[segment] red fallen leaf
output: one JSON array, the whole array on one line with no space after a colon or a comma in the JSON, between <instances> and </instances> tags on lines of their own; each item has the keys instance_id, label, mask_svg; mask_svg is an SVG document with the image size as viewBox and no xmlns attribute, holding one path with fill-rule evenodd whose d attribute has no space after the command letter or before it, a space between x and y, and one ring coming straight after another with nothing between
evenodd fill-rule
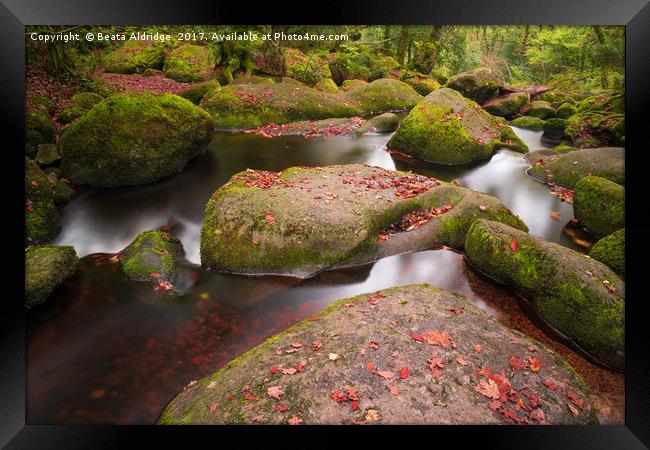
<instances>
[{"instance_id":1,"label":"red fallen leaf","mask_svg":"<svg viewBox=\"0 0 650 450\"><path fill-rule=\"evenodd\" d=\"M289 407L285 404L281 404L283 403L276 405L274 409L275 411L282 412L286 411L288 408Z\"/></svg>"},{"instance_id":2,"label":"red fallen leaf","mask_svg":"<svg viewBox=\"0 0 650 450\"><path fill-rule=\"evenodd\" d=\"M456 358L457 363L463 366L469 365L468 364L461 355Z\"/></svg>"},{"instance_id":3,"label":"red fallen leaf","mask_svg":"<svg viewBox=\"0 0 650 450\"><path fill-rule=\"evenodd\" d=\"M543 383L548 389L552 391L556 391L557 390L557 386L553 381L549 380L544 380Z\"/></svg>"},{"instance_id":4,"label":"red fallen leaf","mask_svg":"<svg viewBox=\"0 0 650 450\"><path fill-rule=\"evenodd\" d=\"M268 225L273 225L274 221L274 217L271 211L266 211L265 218L267 222Z\"/></svg>"},{"instance_id":5,"label":"red fallen leaf","mask_svg":"<svg viewBox=\"0 0 650 450\"><path fill-rule=\"evenodd\" d=\"M267 389L267 394L270 398L274 398L275 399L280 400L280 397L284 394L284 390L279 386L272 386Z\"/></svg>"},{"instance_id":6,"label":"red fallen leaf","mask_svg":"<svg viewBox=\"0 0 650 450\"><path fill-rule=\"evenodd\" d=\"M354 411L358 409L359 405L359 402L355 400L356 401L352 401L351 405L351 409Z\"/></svg>"},{"instance_id":7,"label":"red fallen leaf","mask_svg":"<svg viewBox=\"0 0 650 450\"><path fill-rule=\"evenodd\" d=\"M475 344L473 347L476 352L480 353L482 351L481 348L480 344Z\"/></svg>"},{"instance_id":8,"label":"red fallen leaf","mask_svg":"<svg viewBox=\"0 0 650 450\"><path fill-rule=\"evenodd\" d=\"M576 416L580 415L579 414L579 411L573 406L569 403L567 403L567 408Z\"/></svg>"},{"instance_id":9,"label":"red fallen leaf","mask_svg":"<svg viewBox=\"0 0 650 450\"><path fill-rule=\"evenodd\" d=\"M399 375L401 379L405 379L409 377L409 370L407 367L403 367L400 372Z\"/></svg>"},{"instance_id":10,"label":"red fallen leaf","mask_svg":"<svg viewBox=\"0 0 650 450\"><path fill-rule=\"evenodd\" d=\"M248 391L244 393L244 397L245 399L250 401L255 400L258 398L253 394L250 392Z\"/></svg>"},{"instance_id":11,"label":"red fallen leaf","mask_svg":"<svg viewBox=\"0 0 650 450\"><path fill-rule=\"evenodd\" d=\"M252 239L253 246L254 245L258 245L259 243L259 241L255 239Z\"/></svg>"},{"instance_id":12,"label":"red fallen leaf","mask_svg":"<svg viewBox=\"0 0 650 450\"><path fill-rule=\"evenodd\" d=\"M560 220L561 215L559 211L551 211L550 216L552 219L556 220Z\"/></svg>"},{"instance_id":13,"label":"red fallen leaf","mask_svg":"<svg viewBox=\"0 0 650 450\"><path fill-rule=\"evenodd\" d=\"M575 392L568 388L565 392L565 396L573 403L581 409L583 409L584 404L583 400L579 398Z\"/></svg>"},{"instance_id":14,"label":"red fallen leaf","mask_svg":"<svg viewBox=\"0 0 650 450\"><path fill-rule=\"evenodd\" d=\"M478 386L475 387L475 391L485 396L494 400L500 399L501 395L499 388L496 382L491 379L481 379Z\"/></svg>"},{"instance_id":15,"label":"red fallen leaf","mask_svg":"<svg viewBox=\"0 0 650 450\"><path fill-rule=\"evenodd\" d=\"M288 420L288 424L291 425L298 425L302 423L303 421L302 419L297 416L293 416Z\"/></svg>"},{"instance_id":16,"label":"red fallen leaf","mask_svg":"<svg viewBox=\"0 0 650 450\"><path fill-rule=\"evenodd\" d=\"M199 356L195 356L190 360L197 366L202 364L202 358Z\"/></svg>"},{"instance_id":17,"label":"red fallen leaf","mask_svg":"<svg viewBox=\"0 0 650 450\"><path fill-rule=\"evenodd\" d=\"M512 251L516 251L518 247L518 244L516 240L514 239L513 239L510 244L510 247Z\"/></svg>"},{"instance_id":18,"label":"red fallen leaf","mask_svg":"<svg viewBox=\"0 0 650 450\"><path fill-rule=\"evenodd\" d=\"M159 227L160 232L161 231L165 231L163 232L169 231L170 227L168 226L163 226Z\"/></svg>"},{"instance_id":19,"label":"red fallen leaf","mask_svg":"<svg viewBox=\"0 0 650 450\"><path fill-rule=\"evenodd\" d=\"M398 321L396 320L392 320L391 322L391 326L396 326L398 325Z\"/></svg>"},{"instance_id":20,"label":"red fallen leaf","mask_svg":"<svg viewBox=\"0 0 650 450\"><path fill-rule=\"evenodd\" d=\"M312 347L314 351L317 351L321 349L322 347L322 343L319 341L314 341Z\"/></svg>"},{"instance_id":21,"label":"red fallen leaf","mask_svg":"<svg viewBox=\"0 0 650 450\"><path fill-rule=\"evenodd\" d=\"M463 313L464 309L461 307L451 307L446 309L456 315L459 315Z\"/></svg>"},{"instance_id":22,"label":"red fallen leaf","mask_svg":"<svg viewBox=\"0 0 650 450\"><path fill-rule=\"evenodd\" d=\"M380 348L380 346L377 342L371 341L369 345L370 348L376 350Z\"/></svg>"},{"instance_id":23,"label":"red fallen leaf","mask_svg":"<svg viewBox=\"0 0 650 450\"><path fill-rule=\"evenodd\" d=\"M545 421L545 415L544 411L540 408L537 408L530 412L529 415L530 418L539 422L541 422Z\"/></svg>"},{"instance_id":24,"label":"red fallen leaf","mask_svg":"<svg viewBox=\"0 0 650 450\"><path fill-rule=\"evenodd\" d=\"M292 375L299 371L295 368L289 368L283 369L285 368L281 369L280 369L283 373L284 374L288 375Z\"/></svg>"},{"instance_id":25,"label":"red fallen leaf","mask_svg":"<svg viewBox=\"0 0 650 450\"><path fill-rule=\"evenodd\" d=\"M499 400L492 400L489 404L488 406L491 410L496 411L502 404L503 403Z\"/></svg>"},{"instance_id":26,"label":"red fallen leaf","mask_svg":"<svg viewBox=\"0 0 650 450\"><path fill-rule=\"evenodd\" d=\"M355 307L354 306L354 304L350 303L345 303L343 306L347 308Z\"/></svg>"},{"instance_id":27,"label":"red fallen leaf","mask_svg":"<svg viewBox=\"0 0 650 450\"><path fill-rule=\"evenodd\" d=\"M316 316L311 316L313 317L309 317L308 320L309 322L313 322L321 320L320 319L320 317Z\"/></svg>"},{"instance_id":28,"label":"red fallen leaf","mask_svg":"<svg viewBox=\"0 0 650 450\"><path fill-rule=\"evenodd\" d=\"M294 348L300 348L304 345L302 343L296 342L294 343L293 343L290 345Z\"/></svg>"},{"instance_id":29,"label":"red fallen leaf","mask_svg":"<svg viewBox=\"0 0 650 450\"><path fill-rule=\"evenodd\" d=\"M511 356L509 364L513 371L518 371L522 369L526 366L526 365L525 361L515 356Z\"/></svg>"},{"instance_id":30,"label":"red fallen leaf","mask_svg":"<svg viewBox=\"0 0 650 450\"><path fill-rule=\"evenodd\" d=\"M156 272L153 272L148 275L152 278L158 278L162 275L161 274Z\"/></svg>"},{"instance_id":31,"label":"red fallen leaf","mask_svg":"<svg viewBox=\"0 0 650 450\"><path fill-rule=\"evenodd\" d=\"M276 367L272 367L271 366L270 371L272 374L276 374L281 370Z\"/></svg>"},{"instance_id":32,"label":"red fallen leaf","mask_svg":"<svg viewBox=\"0 0 650 450\"><path fill-rule=\"evenodd\" d=\"M379 299L383 298L386 296L384 294L380 293L377 294L373 296L370 296L366 301L372 305L376 305L379 303Z\"/></svg>"},{"instance_id":33,"label":"red fallen leaf","mask_svg":"<svg viewBox=\"0 0 650 450\"><path fill-rule=\"evenodd\" d=\"M539 398L537 394L533 393L532 393L530 397L530 406L533 407L533 408L538 406L539 404Z\"/></svg>"},{"instance_id":34,"label":"red fallen leaf","mask_svg":"<svg viewBox=\"0 0 650 450\"><path fill-rule=\"evenodd\" d=\"M234 399L233 398L232 394L228 394L226 398L230 401Z\"/></svg>"},{"instance_id":35,"label":"red fallen leaf","mask_svg":"<svg viewBox=\"0 0 650 450\"><path fill-rule=\"evenodd\" d=\"M305 360L301 360L296 366L296 368L297 372L301 372L306 365L307 365L307 361Z\"/></svg>"},{"instance_id":36,"label":"red fallen leaf","mask_svg":"<svg viewBox=\"0 0 650 450\"><path fill-rule=\"evenodd\" d=\"M542 364L540 360L536 358L531 357L529 360L530 366L529 366L531 371L536 372L537 372L542 368Z\"/></svg>"},{"instance_id":37,"label":"red fallen leaf","mask_svg":"<svg viewBox=\"0 0 650 450\"><path fill-rule=\"evenodd\" d=\"M366 366L369 371L373 372L375 369L375 368L374 364L370 361L368 361Z\"/></svg>"},{"instance_id":38,"label":"red fallen leaf","mask_svg":"<svg viewBox=\"0 0 650 450\"><path fill-rule=\"evenodd\" d=\"M617 292L617 288L611 284L609 283L604 283L604 285L606 288L608 290L613 293Z\"/></svg>"},{"instance_id":39,"label":"red fallen leaf","mask_svg":"<svg viewBox=\"0 0 650 450\"><path fill-rule=\"evenodd\" d=\"M344 394L339 391L333 391L330 395L332 399L338 403L340 403L348 400L348 399L347 395Z\"/></svg>"},{"instance_id":40,"label":"red fallen leaf","mask_svg":"<svg viewBox=\"0 0 650 450\"><path fill-rule=\"evenodd\" d=\"M393 372L389 371L384 371L378 370L376 373L382 377L385 378L389 379L393 377L394 377L395 374Z\"/></svg>"},{"instance_id":41,"label":"red fallen leaf","mask_svg":"<svg viewBox=\"0 0 650 450\"><path fill-rule=\"evenodd\" d=\"M410 336L412 339L418 342L424 342L424 338L422 335L414 333L411 333Z\"/></svg>"},{"instance_id":42,"label":"red fallen leaf","mask_svg":"<svg viewBox=\"0 0 650 450\"><path fill-rule=\"evenodd\" d=\"M433 345L439 345L447 348L452 340L451 335L450 337L447 333L429 330L425 332L425 338L428 344Z\"/></svg>"},{"instance_id":43,"label":"red fallen leaf","mask_svg":"<svg viewBox=\"0 0 650 450\"><path fill-rule=\"evenodd\" d=\"M392 395L398 395L400 392L399 388L396 386L393 385L389 387L389 389Z\"/></svg>"},{"instance_id":44,"label":"red fallen leaf","mask_svg":"<svg viewBox=\"0 0 650 450\"><path fill-rule=\"evenodd\" d=\"M217 405L216 403L212 403L210 406L210 412L214 413L214 411L215 413L217 409Z\"/></svg>"},{"instance_id":45,"label":"red fallen leaf","mask_svg":"<svg viewBox=\"0 0 650 450\"><path fill-rule=\"evenodd\" d=\"M359 400L359 396L358 391L354 388L348 387L347 390L347 396L349 400L357 401Z\"/></svg>"}]
</instances>

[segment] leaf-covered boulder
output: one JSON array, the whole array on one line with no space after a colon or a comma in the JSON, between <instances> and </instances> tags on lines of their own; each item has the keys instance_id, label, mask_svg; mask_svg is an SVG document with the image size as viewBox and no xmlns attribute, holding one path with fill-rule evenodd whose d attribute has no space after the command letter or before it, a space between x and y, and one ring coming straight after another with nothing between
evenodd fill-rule
<instances>
[{"instance_id":1,"label":"leaf-covered boulder","mask_svg":"<svg viewBox=\"0 0 650 450\"><path fill-rule=\"evenodd\" d=\"M601 177L622 185L625 185L625 148L606 147L604 148L596 148L575 150L565 153L561 151L549 157L543 158L545 164L532 167L527 171L530 176L542 182L552 182L561 186L573 189L581 178L591 175ZM533 163L540 159L537 152L527 154L527 158Z\"/></svg>"},{"instance_id":2,"label":"leaf-covered boulder","mask_svg":"<svg viewBox=\"0 0 650 450\"><path fill-rule=\"evenodd\" d=\"M515 134L502 118L495 117L487 113L476 103L464 97L452 89L442 88L427 95L422 102L413 108L407 117L403 120L395 134L387 144L388 148L404 152L430 162L445 164L461 164L489 158L498 147L506 147L524 153L528 151L527 147Z\"/></svg>"},{"instance_id":3,"label":"leaf-covered boulder","mask_svg":"<svg viewBox=\"0 0 650 450\"><path fill-rule=\"evenodd\" d=\"M58 286L76 271L78 260L74 247L68 246L33 246L28 248L25 254L25 307L31 308L44 302L54 290Z\"/></svg>"},{"instance_id":4,"label":"leaf-covered boulder","mask_svg":"<svg viewBox=\"0 0 650 450\"><path fill-rule=\"evenodd\" d=\"M539 118L545 120L551 118L555 116L555 110L551 103L541 100L535 100L530 103L525 109L526 115Z\"/></svg>"},{"instance_id":5,"label":"leaf-covered boulder","mask_svg":"<svg viewBox=\"0 0 650 450\"><path fill-rule=\"evenodd\" d=\"M590 257L599 261L611 268L615 272L621 276L625 276L625 229L621 229L599 240L592 248L589 254Z\"/></svg>"},{"instance_id":6,"label":"leaf-covered boulder","mask_svg":"<svg viewBox=\"0 0 650 450\"><path fill-rule=\"evenodd\" d=\"M358 135L370 132L377 132L382 133L395 131L399 124L399 117L393 113L387 112L370 119L358 128L356 132Z\"/></svg>"},{"instance_id":7,"label":"leaf-covered boulder","mask_svg":"<svg viewBox=\"0 0 650 450\"><path fill-rule=\"evenodd\" d=\"M605 236L625 227L625 188L621 185L601 177L593 176L588 176L579 180L575 187L574 196L574 214L580 223L597 236Z\"/></svg>"},{"instance_id":8,"label":"leaf-covered boulder","mask_svg":"<svg viewBox=\"0 0 650 450\"><path fill-rule=\"evenodd\" d=\"M121 251L120 262L123 271L129 279L140 281L153 281L163 280L171 282L175 279L178 268L178 260L184 256L184 252L181 242L166 232L158 230L149 230L139 234L134 241Z\"/></svg>"},{"instance_id":9,"label":"leaf-covered boulder","mask_svg":"<svg viewBox=\"0 0 650 450\"><path fill-rule=\"evenodd\" d=\"M465 243L465 255L474 266L491 277L512 286L534 309L543 320L601 362L617 369L624 369L624 283L610 268L596 260L561 245L555 244L500 223L484 220L476 220L469 229Z\"/></svg>"},{"instance_id":10,"label":"leaf-covered boulder","mask_svg":"<svg viewBox=\"0 0 650 450\"><path fill-rule=\"evenodd\" d=\"M59 233L61 226L59 214L54 202L54 195L52 191L52 187L47 177L34 160L25 157L25 240L26 244L39 244L47 242L54 238Z\"/></svg>"},{"instance_id":11,"label":"leaf-covered boulder","mask_svg":"<svg viewBox=\"0 0 650 450\"><path fill-rule=\"evenodd\" d=\"M178 46L178 47L168 52L162 69L166 77L182 82L195 82L204 81L214 77L214 60L208 47L196 45L187 44Z\"/></svg>"},{"instance_id":12,"label":"leaf-covered boulder","mask_svg":"<svg viewBox=\"0 0 650 450\"><path fill-rule=\"evenodd\" d=\"M143 73L147 68L160 69L163 63L165 47L163 43L144 40L129 39L121 46L104 55L102 63L106 72L124 74Z\"/></svg>"},{"instance_id":13,"label":"leaf-covered boulder","mask_svg":"<svg viewBox=\"0 0 650 450\"><path fill-rule=\"evenodd\" d=\"M472 220L483 217L499 220L522 229L527 229L525 224L494 197L419 175L362 165L335 165L321 168L293 167L279 173L250 170L235 175L212 195L206 207L200 242L201 262L205 268L237 273L276 274L308 277L327 269L364 263L395 254L424 249L444 244L462 249L466 232Z\"/></svg>"},{"instance_id":14,"label":"leaf-covered boulder","mask_svg":"<svg viewBox=\"0 0 650 450\"><path fill-rule=\"evenodd\" d=\"M214 124L212 118L205 112L187 100L171 94L157 95L150 93L127 93L110 97L97 104L77 122L65 129L60 140L62 158L61 168L64 175L76 184L103 186L135 185L150 182L179 172L189 160L203 153L213 134Z\"/></svg>"},{"instance_id":15,"label":"leaf-covered boulder","mask_svg":"<svg viewBox=\"0 0 650 450\"><path fill-rule=\"evenodd\" d=\"M500 91L500 82L488 69L483 68L472 71L462 72L450 78L445 86L460 92L463 96L481 104L498 96Z\"/></svg>"},{"instance_id":16,"label":"leaf-covered boulder","mask_svg":"<svg viewBox=\"0 0 650 450\"><path fill-rule=\"evenodd\" d=\"M542 344L497 322L464 297L427 285L410 285L339 300L313 318L305 320L272 337L214 373L185 387L165 408L156 423L161 424L480 424L580 424L598 423L584 383L563 358Z\"/></svg>"},{"instance_id":17,"label":"leaf-covered boulder","mask_svg":"<svg viewBox=\"0 0 650 450\"><path fill-rule=\"evenodd\" d=\"M528 94L525 92L513 92L490 100L483 105L484 109L491 114L503 117L510 117L515 115L528 101Z\"/></svg>"},{"instance_id":18,"label":"leaf-covered boulder","mask_svg":"<svg viewBox=\"0 0 650 450\"><path fill-rule=\"evenodd\" d=\"M537 117L527 116L522 116L515 119L510 122L511 125L516 127L529 129L538 131L543 130L545 121Z\"/></svg>"}]
</instances>

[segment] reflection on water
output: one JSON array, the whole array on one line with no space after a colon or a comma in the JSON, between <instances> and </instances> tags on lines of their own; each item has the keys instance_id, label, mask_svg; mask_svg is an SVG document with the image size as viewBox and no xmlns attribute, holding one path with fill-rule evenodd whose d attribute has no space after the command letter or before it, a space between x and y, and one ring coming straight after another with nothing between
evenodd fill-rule
<instances>
[{"instance_id":1,"label":"reflection on water","mask_svg":"<svg viewBox=\"0 0 650 450\"><path fill-rule=\"evenodd\" d=\"M168 400L189 381L205 375L279 331L323 309L337 299L398 285L427 282L465 296L497 319L506 305L514 305L514 300L503 290L477 278L467 267L461 254L450 250L432 250L395 256L359 267L326 272L307 280L282 277L249 277L208 272L199 269L199 231L205 205L211 193L236 173L249 168L278 171L291 166L360 163L413 171L447 180L458 179L462 185L497 196L529 225L531 232L565 245L574 245L562 234L562 227L572 216L571 205L560 203L545 187L526 176L523 156L507 150L499 151L490 161L457 167L434 166L423 162L395 162L385 150L388 134L372 134L360 137L343 136L326 139L307 139L297 136L267 139L251 134L217 133L204 156L193 161L182 173L154 184L124 188L100 189L86 192L63 209L63 229L55 243L73 245L82 259L79 269L47 302L28 314L28 422L33 423L93 422L98 423L152 423ZM138 233L165 225L182 240L189 262L183 295L169 296L152 290L152 284L126 281L119 267L97 253L115 253L127 245ZM515 129L533 150L543 148L539 133ZM561 211L561 221L551 219L550 211Z\"/></svg>"}]
</instances>

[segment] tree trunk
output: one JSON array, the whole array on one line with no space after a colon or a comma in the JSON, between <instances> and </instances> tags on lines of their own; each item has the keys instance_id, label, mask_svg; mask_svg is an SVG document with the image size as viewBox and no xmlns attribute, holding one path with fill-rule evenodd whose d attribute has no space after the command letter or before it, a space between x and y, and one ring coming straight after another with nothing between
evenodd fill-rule
<instances>
[{"instance_id":1,"label":"tree trunk","mask_svg":"<svg viewBox=\"0 0 650 450\"><path fill-rule=\"evenodd\" d=\"M386 54L390 54L390 44L391 44L390 40L390 36L391 26L389 25L385 25L384 30L384 39L383 48Z\"/></svg>"},{"instance_id":2,"label":"tree trunk","mask_svg":"<svg viewBox=\"0 0 650 450\"><path fill-rule=\"evenodd\" d=\"M404 63L404 59L408 48L409 43L408 28L406 25L402 25L396 54L396 58L399 63L402 64Z\"/></svg>"},{"instance_id":3,"label":"tree trunk","mask_svg":"<svg viewBox=\"0 0 650 450\"><path fill-rule=\"evenodd\" d=\"M443 27L441 26L433 26L431 31L426 40L422 42L415 55L413 63L413 68L416 70L426 74L430 73L438 62L438 58L441 50Z\"/></svg>"},{"instance_id":4,"label":"tree trunk","mask_svg":"<svg viewBox=\"0 0 650 450\"><path fill-rule=\"evenodd\" d=\"M521 42L520 51L519 49L520 63L523 65L525 61L525 54L527 49L527 45L529 37L530 31L530 26L526 25L524 29L524 34Z\"/></svg>"}]
</instances>

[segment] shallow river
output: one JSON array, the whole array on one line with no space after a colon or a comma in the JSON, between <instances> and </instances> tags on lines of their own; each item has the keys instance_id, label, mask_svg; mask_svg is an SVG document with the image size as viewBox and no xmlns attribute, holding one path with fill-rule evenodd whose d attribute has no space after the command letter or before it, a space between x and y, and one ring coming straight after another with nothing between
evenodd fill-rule
<instances>
[{"instance_id":1,"label":"shallow river","mask_svg":"<svg viewBox=\"0 0 650 450\"><path fill-rule=\"evenodd\" d=\"M283 329L323 309L337 299L402 284L427 282L463 295L497 318L504 314L504 306L515 303L509 293L475 276L459 252L443 249L398 255L356 268L325 272L308 280L279 277L247 277L207 272L199 269L199 231L205 205L211 193L234 174L247 168L278 171L291 166L363 163L391 169L411 170L494 195L527 223L531 233L573 248L580 249L562 230L573 214L571 205L561 202L543 185L527 177L524 156L507 150L498 151L490 161L463 167L437 167L425 163L394 160L384 148L390 134L310 139L295 136L267 139L251 134L217 133L206 155L192 162L182 173L152 185L87 191L63 209L63 230L54 244L74 246L81 259L79 270L43 305L28 314L28 423L153 423L168 400L188 382L211 373L230 360ZM182 241L189 263L185 269L182 295L168 297L152 290L152 284L125 281L118 266L107 258L128 245L139 232L165 226ZM539 132L515 129L532 151L545 148ZM551 219L550 212L559 211L560 220Z\"/></svg>"}]
</instances>

